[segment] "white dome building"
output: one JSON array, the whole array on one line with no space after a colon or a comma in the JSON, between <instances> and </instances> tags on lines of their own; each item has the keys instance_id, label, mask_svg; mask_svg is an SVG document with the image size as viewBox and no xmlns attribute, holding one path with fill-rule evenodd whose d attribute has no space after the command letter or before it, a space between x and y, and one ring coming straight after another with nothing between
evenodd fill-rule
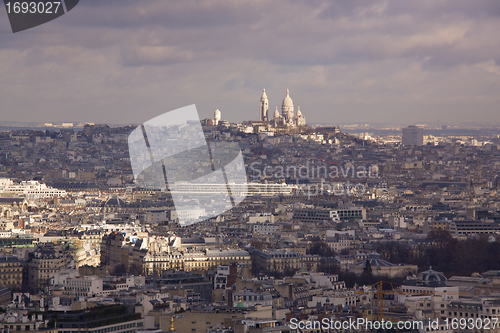
<instances>
[{"instance_id":1,"label":"white dome building","mask_svg":"<svg viewBox=\"0 0 500 333\"><path fill-rule=\"evenodd\" d=\"M294 114L294 110L293 101L289 95L289 89L287 89L287 94L282 103L282 115L286 120L288 122L293 118Z\"/></svg>"},{"instance_id":2,"label":"white dome building","mask_svg":"<svg viewBox=\"0 0 500 333\"><path fill-rule=\"evenodd\" d=\"M279 119L280 117L279 110L278 112L278 108L276 105L276 109L274 113L274 119Z\"/></svg>"},{"instance_id":3,"label":"white dome building","mask_svg":"<svg viewBox=\"0 0 500 333\"><path fill-rule=\"evenodd\" d=\"M296 117L296 125L298 126L302 126L306 125L305 118L302 114L300 110L300 106L298 106L298 110L295 119Z\"/></svg>"},{"instance_id":4,"label":"white dome building","mask_svg":"<svg viewBox=\"0 0 500 333\"><path fill-rule=\"evenodd\" d=\"M221 119L221 112L218 108L214 113L214 124L216 127Z\"/></svg>"},{"instance_id":5,"label":"white dome building","mask_svg":"<svg viewBox=\"0 0 500 333\"><path fill-rule=\"evenodd\" d=\"M278 126L295 127L302 126L306 125L306 121L305 117L299 109L296 115L294 109L293 100L291 99L289 90L287 89L287 93L282 103L281 115L279 114L277 105L274 114L274 119L267 119L267 109L268 101L267 96L264 89L261 99L260 104L260 121L269 121L271 125ZM264 114L263 111L265 110L266 119L263 118Z\"/></svg>"}]
</instances>

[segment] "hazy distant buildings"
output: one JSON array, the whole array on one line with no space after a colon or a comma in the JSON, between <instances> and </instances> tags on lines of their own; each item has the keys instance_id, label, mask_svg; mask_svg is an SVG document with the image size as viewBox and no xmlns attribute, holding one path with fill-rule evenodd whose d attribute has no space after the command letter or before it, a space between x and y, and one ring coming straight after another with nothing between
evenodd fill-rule
<instances>
[{"instance_id":1,"label":"hazy distant buildings","mask_svg":"<svg viewBox=\"0 0 500 333\"><path fill-rule=\"evenodd\" d=\"M403 146L422 146L423 144L423 128L422 128L415 126L409 126L407 127L402 129L402 142Z\"/></svg>"}]
</instances>

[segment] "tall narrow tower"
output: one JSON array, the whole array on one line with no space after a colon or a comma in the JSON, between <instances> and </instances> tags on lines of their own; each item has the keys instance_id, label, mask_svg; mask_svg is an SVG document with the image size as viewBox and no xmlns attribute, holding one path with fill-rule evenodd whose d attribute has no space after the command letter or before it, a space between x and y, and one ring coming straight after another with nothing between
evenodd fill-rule
<instances>
[{"instance_id":1,"label":"tall narrow tower","mask_svg":"<svg viewBox=\"0 0 500 333\"><path fill-rule=\"evenodd\" d=\"M260 101L260 107L259 112L260 118L259 116L260 121L267 121L268 119L268 99L264 88L263 91Z\"/></svg>"},{"instance_id":2,"label":"tall narrow tower","mask_svg":"<svg viewBox=\"0 0 500 333\"><path fill-rule=\"evenodd\" d=\"M221 119L221 111L220 111L217 109L214 113L214 124L217 126L219 123Z\"/></svg>"}]
</instances>

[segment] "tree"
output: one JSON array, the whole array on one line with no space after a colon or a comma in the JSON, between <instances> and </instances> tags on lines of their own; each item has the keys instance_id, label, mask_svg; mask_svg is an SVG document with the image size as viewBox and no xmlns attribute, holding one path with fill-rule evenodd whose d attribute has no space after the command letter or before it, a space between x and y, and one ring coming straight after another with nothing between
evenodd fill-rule
<instances>
[{"instance_id":1,"label":"tree","mask_svg":"<svg viewBox=\"0 0 500 333\"><path fill-rule=\"evenodd\" d=\"M341 272L340 266L338 264L334 259L328 258L321 258L317 271L319 272L323 272L327 274L336 274Z\"/></svg>"},{"instance_id":2,"label":"tree","mask_svg":"<svg viewBox=\"0 0 500 333\"><path fill-rule=\"evenodd\" d=\"M113 270L113 274L119 275L123 275L127 273L127 268L122 264L117 264L114 268Z\"/></svg>"},{"instance_id":3,"label":"tree","mask_svg":"<svg viewBox=\"0 0 500 333\"><path fill-rule=\"evenodd\" d=\"M130 266L128 272L129 274L134 275L141 275L143 272L143 270L141 266L135 263L131 265Z\"/></svg>"},{"instance_id":4,"label":"tree","mask_svg":"<svg viewBox=\"0 0 500 333\"><path fill-rule=\"evenodd\" d=\"M365 265L363 269L363 273L361 275L359 280L360 284L367 285L372 285L375 281L374 277L373 277L371 264L369 259L367 259L365 263Z\"/></svg>"},{"instance_id":5,"label":"tree","mask_svg":"<svg viewBox=\"0 0 500 333\"><path fill-rule=\"evenodd\" d=\"M435 242L442 248L454 241L454 240L451 234L448 230L430 230L428 234L427 239L431 240Z\"/></svg>"},{"instance_id":6,"label":"tree","mask_svg":"<svg viewBox=\"0 0 500 333\"><path fill-rule=\"evenodd\" d=\"M372 268L370 262L371 261L367 259L365 265L363 269L363 273L362 274L368 275L372 275Z\"/></svg>"},{"instance_id":7,"label":"tree","mask_svg":"<svg viewBox=\"0 0 500 333\"><path fill-rule=\"evenodd\" d=\"M312 242L311 246L307 249L307 254L315 255L319 255L323 257L331 257L335 256L335 251L325 242L321 240L317 239Z\"/></svg>"},{"instance_id":8,"label":"tree","mask_svg":"<svg viewBox=\"0 0 500 333\"><path fill-rule=\"evenodd\" d=\"M340 255L349 255L349 249L347 248L345 248L340 251Z\"/></svg>"}]
</instances>

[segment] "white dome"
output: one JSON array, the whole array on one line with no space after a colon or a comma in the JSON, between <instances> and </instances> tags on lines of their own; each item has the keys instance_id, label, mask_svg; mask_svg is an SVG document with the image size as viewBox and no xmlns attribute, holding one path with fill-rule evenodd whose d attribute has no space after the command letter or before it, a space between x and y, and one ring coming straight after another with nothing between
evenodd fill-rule
<instances>
[{"instance_id":1,"label":"white dome","mask_svg":"<svg viewBox=\"0 0 500 333\"><path fill-rule=\"evenodd\" d=\"M280 117L279 112L277 107L276 105L276 109L274 113L274 118L276 119Z\"/></svg>"},{"instance_id":2,"label":"white dome","mask_svg":"<svg viewBox=\"0 0 500 333\"><path fill-rule=\"evenodd\" d=\"M282 106L282 107L286 107L294 109L293 108L293 102L289 95L289 91L287 88L287 94L283 101Z\"/></svg>"},{"instance_id":3,"label":"white dome","mask_svg":"<svg viewBox=\"0 0 500 333\"><path fill-rule=\"evenodd\" d=\"M302 116L302 114L300 110L300 106L298 106L297 116Z\"/></svg>"}]
</instances>

